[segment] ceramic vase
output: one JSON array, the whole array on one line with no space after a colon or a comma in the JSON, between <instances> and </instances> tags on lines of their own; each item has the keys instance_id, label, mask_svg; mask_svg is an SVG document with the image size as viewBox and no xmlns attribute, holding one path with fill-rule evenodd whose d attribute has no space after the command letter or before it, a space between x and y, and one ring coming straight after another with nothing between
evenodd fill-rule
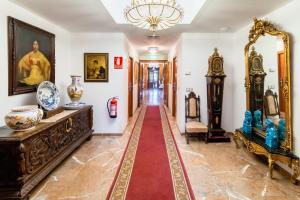
<instances>
[{"instance_id":1,"label":"ceramic vase","mask_svg":"<svg viewBox=\"0 0 300 200\"><path fill-rule=\"evenodd\" d=\"M70 98L72 102L71 104L74 106L79 105L81 97L82 97L83 92L83 88L80 82L81 76L77 76L73 75L71 76L72 82L69 86L68 85L67 91Z\"/></svg>"},{"instance_id":2,"label":"ceramic vase","mask_svg":"<svg viewBox=\"0 0 300 200\"><path fill-rule=\"evenodd\" d=\"M16 131L25 131L29 129L33 128L39 123L43 116L43 111L36 106L21 106L11 109L11 111L5 117L5 122L8 127Z\"/></svg>"}]
</instances>

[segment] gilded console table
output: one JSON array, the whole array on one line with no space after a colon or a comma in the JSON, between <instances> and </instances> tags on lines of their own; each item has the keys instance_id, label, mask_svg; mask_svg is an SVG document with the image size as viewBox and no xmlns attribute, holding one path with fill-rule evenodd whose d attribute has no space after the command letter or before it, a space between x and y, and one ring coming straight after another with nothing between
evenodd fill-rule
<instances>
[{"instance_id":1,"label":"gilded console table","mask_svg":"<svg viewBox=\"0 0 300 200\"><path fill-rule=\"evenodd\" d=\"M52 122L39 123L34 129L21 132L16 132L6 127L0 127L0 199L11 200L27 200L32 189L41 181L70 154L85 141L91 138L93 130L92 131L93 121L93 111L91 106L86 106L76 111L70 112L65 111L66 115L61 117L53 116L57 118Z\"/></svg>"},{"instance_id":2,"label":"gilded console table","mask_svg":"<svg viewBox=\"0 0 300 200\"><path fill-rule=\"evenodd\" d=\"M286 164L292 169L291 181L295 184L297 184L297 178L300 174L299 163L299 158L290 152L288 152L280 148L275 150L270 149L265 145L264 140L263 138L257 135L253 135L250 137L244 134L242 130L243 129L236 129L233 136L233 140L235 141L237 149L238 148L239 148L238 140L242 141L245 145L246 146L248 151L256 154L265 156L268 160L270 176L272 179L273 173L273 168L276 161Z\"/></svg>"}]
</instances>

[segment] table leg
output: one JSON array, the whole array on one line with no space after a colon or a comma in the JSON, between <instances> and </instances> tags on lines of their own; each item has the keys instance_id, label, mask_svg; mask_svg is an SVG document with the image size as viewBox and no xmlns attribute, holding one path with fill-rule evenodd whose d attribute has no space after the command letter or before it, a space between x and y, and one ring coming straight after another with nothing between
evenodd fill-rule
<instances>
[{"instance_id":1,"label":"table leg","mask_svg":"<svg viewBox=\"0 0 300 200\"><path fill-rule=\"evenodd\" d=\"M273 174L274 162L275 162L272 157L270 153L268 157L269 169L269 173L271 180L273 178Z\"/></svg>"},{"instance_id":2,"label":"table leg","mask_svg":"<svg viewBox=\"0 0 300 200\"><path fill-rule=\"evenodd\" d=\"M292 173L291 180L293 184L297 184L298 182L298 180L297 179L300 174L299 164L299 160L297 159L293 159L292 162Z\"/></svg>"},{"instance_id":3,"label":"table leg","mask_svg":"<svg viewBox=\"0 0 300 200\"><path fill-rule=\"evenodd\" d=\"M240 148L237 140L238 140L238 139L236 131L233 135L233 139L236 145L236 148L239 149Z\"/></svg>"}]
</instances>

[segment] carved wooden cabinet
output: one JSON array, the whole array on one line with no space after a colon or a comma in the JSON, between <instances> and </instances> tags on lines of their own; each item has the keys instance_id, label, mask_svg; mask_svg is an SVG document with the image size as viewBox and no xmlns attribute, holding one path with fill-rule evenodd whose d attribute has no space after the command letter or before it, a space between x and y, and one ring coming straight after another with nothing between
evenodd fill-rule
<instances>
[{"instance_id":1,"label":"carved wooden cabinet","mask_svg":"<svg viewBox=\"0 0 300 200\"><path fill-rule=\"evenodd\" d=\"M29 193L32 189L81 144L86 140L91 138L92 134L93 111L91 106L87 106L83 108L65 116L59 119L55 122L45 123L41 123L35 128L29 131L21 132L15 132L5 127L0 127L0 199L28 199Z\"/></svg>"}]
</instances>

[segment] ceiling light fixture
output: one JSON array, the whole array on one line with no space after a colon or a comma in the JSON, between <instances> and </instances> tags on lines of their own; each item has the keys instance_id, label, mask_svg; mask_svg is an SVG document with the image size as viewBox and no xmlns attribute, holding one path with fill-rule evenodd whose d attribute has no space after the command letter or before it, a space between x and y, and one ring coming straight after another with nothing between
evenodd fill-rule
<instances>
[{"instance_id":1,"label":"ceiling light fixture","mask_svg":"<svg viewBox=\"0 0 300 200\"><path fill-rule=\"evenodd\" d=\"M152 54L154 54L158 52L158 47L148 47L148 52Z\"/></svg>"},{"instance_id":2,"label":"ceiling light fixture","mask_svg":"<svg viewBox=\"0 0 300 200\"><path fill-rule=\"evenodd\" d=\"M176 25L182 20L183 16L183 10L176 2L176 0L131 0L131 5L126 7L124 11L125 19L130 23L138 27L143 29L147 29L153 32L170 28Z\"/></svg>"}]
</instances>

